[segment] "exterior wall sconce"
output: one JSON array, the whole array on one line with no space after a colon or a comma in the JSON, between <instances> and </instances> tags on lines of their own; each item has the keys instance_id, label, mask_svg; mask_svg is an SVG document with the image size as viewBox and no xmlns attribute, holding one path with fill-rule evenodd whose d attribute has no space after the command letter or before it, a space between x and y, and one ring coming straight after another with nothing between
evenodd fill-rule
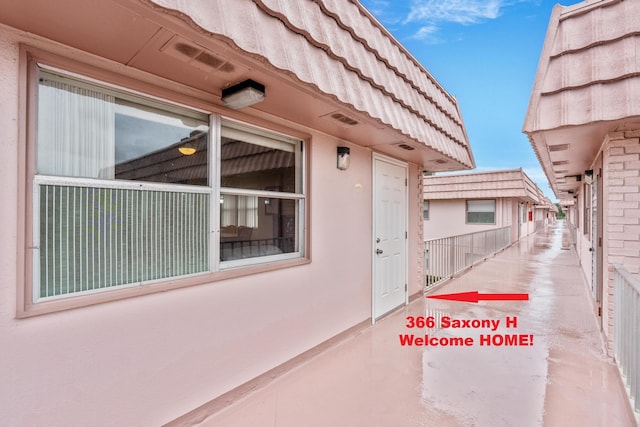
<instances>
[{"instance_id":1,"label":"exterior wall sconce","mask_svg":"<svg viewBox=\"0 0 640 427\"><path fill-rule=\"evenodd\" d=\"M346 147L339 147L341 146L337 147L337 168L340 170L347 170L349 166L350 162L350 148Z\"/></svg>"},{"instance_id":2,"label":"exterior wall sconce","mask_svg":"<svg viewBox=\"0 0 640 427\"><path fill-rule=\"evenodd\" d=\"M252 80L249 79L224 89L222 91L221 99L225 106L232 109L239 109L253 105L263 101L266 95L265 86Z\"/></svg>"},{"instance_id":3,"label":"exterior wall sconce","mask_svg":"<svg viewBox=\"0 0 640 427\"><path fill-rule=\"evenodd\" d=\"M584 172L585 178L585 182L588 184L592 184L593 182L593 170L587 170Z\"/></svg>"}]
</instances>

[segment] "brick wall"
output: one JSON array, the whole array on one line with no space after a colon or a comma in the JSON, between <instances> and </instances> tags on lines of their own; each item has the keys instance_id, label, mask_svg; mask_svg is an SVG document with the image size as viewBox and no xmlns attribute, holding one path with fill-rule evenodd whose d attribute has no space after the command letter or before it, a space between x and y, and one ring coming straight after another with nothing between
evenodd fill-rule
<instances>
[{"instance_id":1,"label":"brick wall","mask_svg":"<svg viewBox=\"0 0 640 427\"><path fill-rule=\"evenodd\" d=\"M608 351L612 354L613 332L613 264L619 264L636 277L640 278L640 129L635 131L617 132L608 135L603 151L604 205L603 237L604 242L603 261L605 274L604 278L603 313L603 327L607 340Z\"/></svg>"}]
</instances>

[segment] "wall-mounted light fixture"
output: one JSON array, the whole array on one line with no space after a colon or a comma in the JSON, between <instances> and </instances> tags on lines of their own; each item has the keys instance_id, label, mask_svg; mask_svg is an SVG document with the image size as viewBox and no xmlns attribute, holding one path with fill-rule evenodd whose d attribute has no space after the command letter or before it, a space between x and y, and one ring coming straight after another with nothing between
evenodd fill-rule
<instances>
[{"instance_id":1,"label":"wall-mounted light fixture","mask_svg":"<svg viewBox=\"0 0 640 427\"><path fill-rule=\"evenodd\" d=\"M225 106L232 109L240 109L263 101L266 95L265 86L250 79L244 81L224 89L222 91L221 99Z\"/></svg>"},{"instance_id":2,"label":"wall-mounted light fixture","mask_svg":"<svg viewBox=\"0 0 640 427\"><path fill-rule=\"evenodd\" d=\"M580 175L573 175L569 176L565 176L565 183L571 183L580 182L582 178L582 176Z\"/></svg>"},{"instance_id":3,"label":"wall-mounted light fixture","mask_svg":"<svg viewBox=\"0 0 640 427\"><path fill-rule=\"evenodd\" d=\"M585 178L585 182L588 184L592 184L593 180L593 170L587 170L584 172Z\"/></svg>"},{"instance_id":4,"label":"wall-mounted light fixture","mask_svg":"<svg viewBox=\"0 0 640 427\"><path fill-rule=\"evenodd\" d=\"M338 148L337 146L337 168L340 170L344 170L348 169L350 162L350 148L348 147L343 147L339 146Z\"/></svg>"}]
</instances>

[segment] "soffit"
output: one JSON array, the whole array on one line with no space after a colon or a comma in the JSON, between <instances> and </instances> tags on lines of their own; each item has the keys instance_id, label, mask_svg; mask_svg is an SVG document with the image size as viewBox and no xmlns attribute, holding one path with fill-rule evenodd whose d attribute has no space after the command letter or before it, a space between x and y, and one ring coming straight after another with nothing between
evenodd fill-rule
<instances>
[{"instance_id":1,"label":"soffit","mask_svg":"<svg viewBox=\"0 0 640 427\"><path fill-rule=\"evenodd\" d=\"M222 87L249 78L254 78L267 86L267 100L247 110L251 114L266 113L306 126L398 158L419 164L432 171L466 169L475 165L457 104L418 63L367 14L357 2L342 0L288 2L273 0L256 1L240 0L234 2L201 0L115 0L90 3L80 0L66 0L62 6L43 0L26 0L19 2L0 1L8 5L0 7L0 22L148 73L167 79L165 83L179 82L202 91L206 99L221 104L218 98ZM349 126L334 117L355 118L357 125Z\"/></svg>"},{"instance_id":2,"label":"soffit","mask_svg":"<svg viewBox=\"0 0 640 427\"><path fill-rule=\"evenodd\" d=\"M281 71L346 106L400 132L414 142L413 149L430 148L466 167L472 167L474 163L457 104L428 74L414 63L397 47L394 56L388 44L398 44L380 30L366 29L365 20L371 28L375 26L356 2L326 2L306 0L299 2L268 0L254 2L242 1L228 3L197 0L186 2L175 0L152 0L153 4L179 13L205 31L224 37L244 52L256 56ZM359 33L373 37L381 46L386 44L385 57L365 43Z\"/></svg>"},{"instance_id":3,"label":"soffit","mask_svg":"<svg viewBox=\"0 0 640 427\"><path fill-rule=\"evenodd\" d=\"M556 6L551 17L523 129L528 136L548 178L554 192L559 198L570 197L571 192L575 192L580 183L567 182L566 176L583 175L585 170L590 169L600 148L608 133L637 128L640 123L640 58L637 54L640 49L640 2L628 0L585 1L570 7Z\"/></svg>"}]
</instances>

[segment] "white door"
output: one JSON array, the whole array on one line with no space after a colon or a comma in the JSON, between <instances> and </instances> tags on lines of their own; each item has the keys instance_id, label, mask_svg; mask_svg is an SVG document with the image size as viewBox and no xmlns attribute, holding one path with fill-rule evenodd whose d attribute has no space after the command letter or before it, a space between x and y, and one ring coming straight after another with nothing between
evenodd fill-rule
<instances>
[{"instance_id":1,"label":"white door","mask_svg":"<svg viewBox=\"0 0 640 427\"><path fill-rule=\"evenodd\" d=\"M404 164L375 156L374 161L374 173L373 196L374 211L373 250L373 286L372 319L374 320L407 302L407 168Z\"/></svg>"}]
</instances>

